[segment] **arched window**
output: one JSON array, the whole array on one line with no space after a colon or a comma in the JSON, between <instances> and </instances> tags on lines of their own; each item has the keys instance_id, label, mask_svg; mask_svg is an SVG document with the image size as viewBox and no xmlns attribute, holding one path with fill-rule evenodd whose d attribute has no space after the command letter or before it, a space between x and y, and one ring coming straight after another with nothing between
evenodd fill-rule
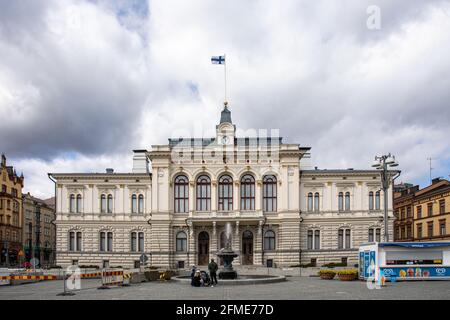
<instances>
[{"instance_id":1,"label":"arched window","mask_svg":"<svg viewBox=\"0 0 450 320\"><path fill-rule=\"evenodd\" d=\"M319 209L320 198L319 193L316 192L314 196L314 209L315 211L319 211L320 207Z\"/></svg>"},{"instance_id":2,"label":"arched window","mask_svg":"<svg viewBox=\"0 0 450 320\"><path fill-rule=\"evenodd\" d=\"M108 213L112 213L113 209L113 197L110 193L108 196L107 211Z\"/></svg>"},{"instance_id":3,"label":"arched window","mask_svg":"<svg viewBox=\"0 0 450 320\"><path fill-rule=\"evenodd\" d=\"M70 213L74 213L76 212L75 195L73 194L70 195L69 205L69 209Z\"/></svg>"},{"instance_id":4,"label":"arched window","mask_svg":"<svg viewBox=\"0 0 450 320\"><path fill-rule=\"evenodd\" d=\"M374 195L372 191L370 192L369 193L369 210L373 210L374 208Z\"/></svg>"},{"instance_id":5,"label":"arched window","mask_svg":"<svg viewBox=\"0 0 450 320\"><path fill-rule=\"evenodd\" d=\"M310 193L308 193L308 200L307 211L313 211L313 195L310 191Z\"/></svg>"},{"instance_id":6,"label":"arched window","mask_svg":"<svg viewBox=\"0 0 450 320\"><path fill-rule=\"evenodd\" d=\"M264 212L276 212L277 210L277 181L276 177L272 175L267 175L269 176L264 176L263 181L263 208Z\"/></svg>"},{"instance_id":7,"label":"arched window","mask_svg":"<svg viewBox=\"0 0 450 320\"><path fill-rule=\"evenodd\" d=\"M138 211L139 213L143 213L144 211L144 197L142 194L138 196Z\"/></svg>"},{"instance_id":8,"label":"arched window","mask_svg":"<svg viewBox=\"0 0 450 320\"><path fill-rule=\"evenodd\" d=\"M197 201L196 210L199 211L209 211L210 209L211 195L211 181L209 177L205 175L202 175L198 177L197 182L196 195Z\"/></svg>"},{"instance_id":9,"label":"arched window","mask_svg":"<svg viewBox=\"0 0 450 320\"><path fill-rule=\"evenodd\" d=\"M101 209L101 213L106 213L107 207L106 199L106 195L104 194L101 195L100 205Z\"/></svg>"},{"instance_id":10,"label":"arched window","mask_svg":"<svg viewBox=\"0 0 450 320\"><path fill-rule=\"evenodd\" d=\"M174 210L175 212L180 213L188 212L189 188L188 178L184 175L180 175L175 178L174 202Z\"/></svg>"},{"instance_id":11,"label":"arched window","mask_svg":"<svg viewBox=\"0 0 450 320\"><path fill-rule=\"evenodd\" d=\"M343 194L341 191L338 196L338 209L339 211L343 211L344 209L344 205Z\"/></svg>"},{"instance_id":12,"label":"arched window","mask_svg":"<svg viewBox=\"0 0 450 320\"><path fill-rule=\"evenodd\" d=\"M380 210L380 191L377 191L375 195L375 208L376 210Z\"/></svg>"},{"instance_id":13,"label":"arched window","mask_svg":"<svg viewBox=\"0 0 450 320\"><path fill-rule=\"evenodd\" d=\"M275 250L275 233L271 230L269 230L265 232L264 237L264 250Z\"/></svg>"},{"instance_id":14,"label":"arched window","mask_svg":"<svg viewBox=\"0 0 450 320\"><path fill-rule=\"evenodd\" d=\"M177 233L176 238L176 251L179 252L186 252L187 250L187 236L185 232L181 231Z\"/></svg>"},{"instance_id":15,"label":"arched window","mask_svg":"<svg viewBox=\"0 0 450 320\"><path fill-rule=\"evenodd\" d=\"M137 213L137 198L136 194L134 194L132 195L131 204L131 209L132 213Z\"/></svg>"},{"instance_id":16,"label":"arched window","mask_svg":"<svg viewBox=\"0 0 450 320\"><path fill-rule=\"evenodd\" d=\"M227 175L224 175L219 178L218 189L218 207L219 211L232 211L233 209L233 181L231 177Z\"/></svg>"},{"instance_id":17,"label":"arched window","mask_svg":"<svg viewBox=\"0 0 450 320\"><path fill-rule=\"evenodd\" d=\"M350 210L350 194L351 193L347 192L345 194L345 210L348 211Z\"/></svg>"},{"instance_id":18,"label":"arched window","mask_svg":"<svg viewBox=\"0 0 450 320\"><path fill-rule=\"evenodd\" d=\"M254 210L255 208L255 180L253 176L249 174L245 175L241 178L241 185L240 190L241 188L241 210Z\"/></svg>"}]
</instances>

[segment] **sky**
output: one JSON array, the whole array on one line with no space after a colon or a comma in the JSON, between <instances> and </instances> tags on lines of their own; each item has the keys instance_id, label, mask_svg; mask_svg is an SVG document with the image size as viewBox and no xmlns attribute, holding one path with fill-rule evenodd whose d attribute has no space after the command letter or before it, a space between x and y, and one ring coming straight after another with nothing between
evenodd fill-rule
<instances>
[{"instance_id":1,"label":"sky","mask_svg":"<svg viewBox=\"0 0 450 320\"><path fill-rule=\"evenodd\" d=\"M151 145L167 143L168 137L191 136L213 137L224 99L223 67L211 64L211 56L226 54L228 98L234 124L243 129L278 128L285 141L311 147L313 166L330 169L343 168L369 169L375 155L390 153L395 155L402 173L398 181L419 184L423 187L429 184L429 163L427 158L432 158L432 177L450 178L450 2L441 0L246 1L154 0L150 1L102 0L0 0L0 152L5 153L9 164L25 176L24 191L42 198L53 197L54 186L47 176L48 172L101 172L110 167L119 173L132 171L132 149L151 149Z\"/></svg>"}]
</instances>

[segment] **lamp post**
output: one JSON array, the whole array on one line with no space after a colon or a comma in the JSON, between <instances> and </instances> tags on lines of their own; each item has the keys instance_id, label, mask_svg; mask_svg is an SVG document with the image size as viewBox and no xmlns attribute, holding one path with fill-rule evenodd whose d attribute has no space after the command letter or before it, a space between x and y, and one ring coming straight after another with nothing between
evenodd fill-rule
<instances>
[{"instance_id":1,"label":"lamp post","mask_svg":"<svg viewBox=\"0 0 450 320\"><path fill-rule=\"evenodd\" d=\"M371 166L380 171L382 185L382 189L384 193L384 242L389 242L388 225L388 196L387 191L389 187L391 180L391 175L388 169L391 167L395 167L398 166L394 156L389 153L388 155L375 156L375 160Z\"/></svg>"}]
</instances>

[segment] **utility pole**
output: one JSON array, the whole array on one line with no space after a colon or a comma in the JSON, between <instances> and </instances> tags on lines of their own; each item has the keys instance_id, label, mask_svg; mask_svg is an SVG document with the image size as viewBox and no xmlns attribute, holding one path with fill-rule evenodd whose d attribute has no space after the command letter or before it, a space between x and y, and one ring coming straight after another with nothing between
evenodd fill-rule
<instances>
[{"instance_id":1,"label":"utility pole","mask_svg":"<svg viewBox=\"0 0 450 320\"><path fill-rule=\"evenodd\" d=\"M436 160L434 158L430 157L426 159L429 161L429 172L430 186L432 183L432 170L435 168L432 168L432 160Z\"/></svg>"}]
</instances>

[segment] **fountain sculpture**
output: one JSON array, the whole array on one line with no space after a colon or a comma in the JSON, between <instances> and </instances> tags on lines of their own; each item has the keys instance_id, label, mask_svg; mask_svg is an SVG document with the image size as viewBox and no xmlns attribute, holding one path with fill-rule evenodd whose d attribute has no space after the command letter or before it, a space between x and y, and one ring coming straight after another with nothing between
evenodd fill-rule
<instances>
[{"instance_id":1,"label":"fountain sculpture","mask_svg":"<svg viewBox=\"0 0 450 320\"><path fill-rule=\"evenodd\" d=\"M218 252L217 256L223 259L224 265L223 269L219 273L219 279L237 279L237 272L233 269L232 264L234 258L238 256L231 248L231 224L227 222L226 227L226 241L225 248L223 248Z\"/></svg>"}]
</instances>

